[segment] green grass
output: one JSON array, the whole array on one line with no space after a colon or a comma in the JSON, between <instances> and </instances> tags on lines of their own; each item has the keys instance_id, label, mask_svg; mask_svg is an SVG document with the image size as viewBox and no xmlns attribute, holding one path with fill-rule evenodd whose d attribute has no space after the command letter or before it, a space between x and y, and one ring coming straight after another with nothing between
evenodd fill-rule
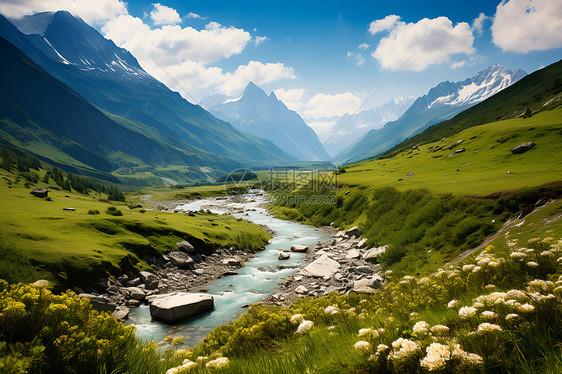
<instances>
[{"instance_id":1,"label":"green grass","mask_svg":"<svg viewBox=\"0 0 562 374\"><path fill-rule=\"evenodd\" d=\"M234 246L251 252L265 246L269 237L261 227L228 216L200 213L193 217L184 214L168 213L148 210L143 213L140 208L132 209L125 203L108 203L98 200L106 196L93 193L86 195L64 191L49 191L50 201L32 196L29 192L34 186L25 189L23 178L19 177L19 183L15 183L17 175L0 170L0 198L3 202L0 217L0 233L3 245L23 255L27 260L32 261L40 275L69 286L92 277L103 276L107 271L112 272L140 261L137 266L146 267L140 258L146 254L163 253L176 249L175 242L188 239L199 251L208 253L216 248ZM122 217L107 213L107 209L113 206L121 211ZM87 214L90 210L102 213L98 215ZM75 211L64 211L63 208L75 208ZM39 181L38 186L45 186Z\"/></svg>"},{"instance_id":2,"label":"green grass","mask_svg":"<svg viewBox=\"0 0 562 374\"><path fill-rule=\"evenodd\" d=\"M391 186L403 191L411 189L424 188L437 193L451 193L459 195L477 195L482 196L499 191L512 190L528 186L537 186L544 183L560 180L562 176L562 154L560 146L562 139L562 107L539 113L529 118L519 118L506 120L469 128L445 140L422 145L417 148L403 151L391 158L370 160L346 167L346 172L339 175L339 182L343 189L352 191L359 187L370 189ZM517 145L529 141L536 142L536 146L526 153L514 155L509 151ZM439 147L453 144L464 138L464 143L450 150L435 150ZM465 148L465 152L448 157L457 148ZM414 172L414 176L406 177L409 172Z\"/></svg>"}]
</instances>

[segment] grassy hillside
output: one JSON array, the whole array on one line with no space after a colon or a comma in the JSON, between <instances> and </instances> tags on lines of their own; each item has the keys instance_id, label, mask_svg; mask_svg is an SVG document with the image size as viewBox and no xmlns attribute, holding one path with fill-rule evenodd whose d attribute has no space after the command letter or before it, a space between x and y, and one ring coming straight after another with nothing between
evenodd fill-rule
<instances>
[{"instance_id":1,"label":"grassy hillside","mask_svg":"<svg viewBox=\"0 0 562 374\"><path fill-rule=\"evenodd\" d=\"M0 277L12 281L29 280L29 276L46 278L67 286L73 286L109 274L116 274L133 266L145 267L142 256L167 252L176 248L175 243L182 240L189 240L199 251L207 253L220 246L233 246L251 251L264 246L269 237L262 228L228 216L200 213L193 217L187 215L146 210L136 204L128 205L123 202L109 202L106 195L91 191L88 195L75 192L50 190L48 199L34 197L30 192L31 188L47 186L54 183L52 179L47 183L42 182L46 170L33 170L26 174L0 169L0 197L2 201L2 210L0 216L0 230L2 258ZM24 177L28 174L35 175L37 182L32 184ZM76 211L68 211L63 208L74 208Z\"/></svg>"},{"instance_id":2,"label":"grassy hillside","mask_svg":"<svg viewBox=\"0 0 562 374\"><path fill-rule=\"evenodd\" d=\"M445 139L421 145L415 148L405 149L388 158L370 160L345 167L345 173L339 175L339 183L345 188L377 188L391 186L403 191L408 189L423 188L439 193L453 193L459 195L478 195L482 196L495 192L515 189L527 186L534 186L562 179L562 166L560 144L562 140L562 106L555 109L541 112L528 118L517 118L471 127ZM526 153L513 155L510 150L523 142L533 142L537 145ZM465 149L462 153L453 153L459 149ZM464 140L461 144L455 145L459 140ZM407 173L416 173L407 177Z\"/></svg>"}]
</instances>

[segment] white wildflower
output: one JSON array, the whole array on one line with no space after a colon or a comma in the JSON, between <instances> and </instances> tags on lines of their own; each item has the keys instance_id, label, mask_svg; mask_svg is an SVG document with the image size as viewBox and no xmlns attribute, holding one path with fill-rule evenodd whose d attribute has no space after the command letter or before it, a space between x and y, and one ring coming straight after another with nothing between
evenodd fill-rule
<instances>
[{"instance_id":1,"label":"white wildflower","mask_svg":"<svg viewBox=\"0 0 562 374\"><path fill-rule=\"evenodd\" d=\"M536 308L532 305L527 303L521 305L517 308L519 312L526 313L531 312Z\"/></svg>"},{"instance_id":2,"label":"white wildflower","mask_svg":"<svg viewBox=\"0 0 562 374\"><path fill-rule=\"evenodd\" d=\"M219 357L219 358L209 361L206 365L207 368L211 368L220 369L226 367L229 363L229 359L226 357Z\"/></svg>"},{"instance_id":3,"label":"white wildflower","mask_svg":"<svg viewBox=\"0 0 562 374\"><path fill-rule=\"evenodd\" d=\"M432 332L439 335L444 335L448 333L450 328L444 325L436 325L430 328L431 332Z\"/></svg>"},{"instance_id":4,"label":"white wildflower","mask_svg":"<svg viewBox=\"0 0 562 374\"><path fill-rule=\"evenodd\" d=\"M389 349L389 346L388 346L384 344L379 344L377 347L377 354L379 354Z\"/></svg>"},{"instance_id":5,"label":"white wildflower","mask_svg":"<svg viewBox=\"0 0 562 374\"><path fill-rule=\"evenodd\" d=\"M460 305L460 301L454 299L450 301L447 305L448 308L456 308Z\"/></svg>"},{"instance_id":6,"label":"white wildflower","mask_svg":"<svg viewBox=\"0 0 562 374\"><path fill-rule=\"evenodd\" d=\"M472 270L473 273L476 273L480 271L481 269L481 267L479 266L475 266Z\"/></svg>"},{"instance_id":7,"label":"white wildflower","mask_svg":"<svg viewBox=\"0 0 562 374\"><path fill-rule=\"evenodd\" d=\"M507 314L505 318L507 322L508 321L515 319L519 317L519 315L514 313L509 313L511 314Z\"/></svg>"},{"instance_id":8,"label":"white wildflower","mask_svg":"<svg viewBox=\"0 0 562 374\"><path fill-rule=\"evenodd\" d=\"M524 253L520 252L512 252L510 255L511 258L516 259L521 259L526 257L528 256Z\"/></svg>"},{"instance_id":9,"label":"white wildflower","mask_svg":"<svg viewBox=\"0 0 562 374\"><path fill-rule=\"evenodd\" d=\"M297 334L303 334L311 330L314 325L314 322L308 320L304 320L298 327L296 333Z\"/></svg>"},{"instance_id":10,"label":"white wildflower","mask_svg":"<svg viewBox=\"0 0 562 374\"><path fill-rule=\"evenodd\" d=\"M477 314L477 309L473 307L465 306L466 307L462 307L459 311L458 314L461 319L467 319L472 317Z\"/></svg>"},{"instance_id":11,"label":"white wildflower","mask_svg":"<svg viewBox=\"0 0 562 374\"><path fill-rule=\"evenodd\" d=\"M367 352L370 348L370 343L365 341L359 341L354 344L354 349L358 351L365 352Z\"/></svg>"},{"instance_id":12,"label":"white wildflower","mask_svg":"<svg viewBox=\"0 0 562 374\"><path fill-rule=\"evenodd\" d=\"M370 328L364 328L359 330L358 336L363 336L368 335L373 333L373 330Z\"/></svg>"},{"instance_id":13,"label":"white wildflower","mask_svg":"<svg viewBox=\"0 0 562 374\"><path fill-rule=\"evenodd\" d=\"M486 306L482 303L480 302L476 302L471 305L475 308L480 309L485 307Z\"/></svg>"},{"instance_id":14,"label":"white wildflower","mask_svg":"<svg viewBox=\"0 0 562 374\"><path fill-rule=\"evenodd\" d=\"M402 338L399 338L391 344L393 349L389 356L388 355L389 360L396 362L398 364L406 362L409 359L421 353L421 347L415 342L411 340Z\"/></svg>"},{"instance_id":15,"label":"white wildflower","mask_svg":"<svg viewBox=\"0 0 562 374\"><path fill-rule=\"evenodd\" d=\"M472 269L476 266L473 264L466 264L468 265L464 265L462 268L463 271L466 272L472 271Z\"/></svg>"},{"instance_id":16,"label":"white wildflower","mask_svg":"<svg viewBox=\"0 0 562 374\"><path fill-rule=\"evenodd\" d=\"M538 263L533 261L530 261L526 263L527 266L532 267L534 268L539 266L539 264Z\"/></svg>"},{"instance_id":17,"label":"white wildflower","mask_svg":"<svg viewBox=\"0 0 562 374\"><path fill-rule=\"evenodd\" d=\"M500 325L484 322L479 325L477 329L477 332L482 333L496 331L501 331L502 329Z\"/></svg>"},{"instance_id":18,"label":"white wildflower","mask_svg":"<svg viewBox=\"0 0 562 374\"><path fill-rule=\"evenodd\" d=\"M302 323L303 320L304 322L304 315L302 314L296 314L291 317L290 322L294 324L298 324Z\"/></svg>"},{"instance_id":19,"label":"white wildflower","mask_svg":"<svg viewBox=\"0 0 562 374\"><path fill-rule=\"evenodd\" d=\"M416 335L421 335L425 334L429 331L430 325L425 321L418 321L413 327L413 334Z\"/></svg>"},{"instance_id":20,"label":"white wildflower","mask_svg":"<svg viewBox=\"0 0 562 374\"><path fill-rule=\"evenodd\" d=\"M336 326L332 326L334 325L327 327L327 330L332 330L336 329Z\"/></svg>"},{"instance_id":21,"label":"white wildflower","mask_svg":"<svg viewBox=\"0 0 562 374\"><path fill-rule=\"evenodd\" d=\"M432 343L427 349L427 355L420 361L420 365L430 371L435 371L444 369L448 360L450 359L451 354L448 346L438 343Z\"/></svg>"},{"instance_id":22,"label":"white wildflower","mask_svg":"<svg viewBox=\"0 0 562 374\"><path fill-rule=\"evenodd\" d=\"M528 300L528 297L523 291L519 290L511 290L507 292L507 296L508 298L517 300L521 301Z\"/></svg>"},{"instance_id":23,"label":"white wildflower","mask_svg":"<svg viewBox=\"0 0 562 374\"><path fill-rule=\"evenodd\" d=\"M495 313L491 311L485 311L481 313L482 316L487 319L494 319L498 318L498 315Z\"/></svg>"}]
</instances>

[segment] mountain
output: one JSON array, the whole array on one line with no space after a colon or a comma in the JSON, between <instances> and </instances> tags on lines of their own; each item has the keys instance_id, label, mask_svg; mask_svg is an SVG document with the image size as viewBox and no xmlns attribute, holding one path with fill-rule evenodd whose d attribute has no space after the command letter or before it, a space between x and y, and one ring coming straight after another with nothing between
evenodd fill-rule
<instances>
[{"instance_id":1,"label":"mountain","mask_svg":"<svg viewBox=\"0 0 562 374\"><path fill-rule=\"evenodd\" d=\"M81 19L65 11L59 11L54 13L40 13L17 20L9 20L0 15L0 35L12 43L37 64L54 77L64 83L85 99L100 109L115 122L136 132L151 138L162 144L191 153L196 149L223 156L245 165L261 165L294 162L295 158L283 152L270 142L239 131L229 124L216 118L199 106L190 103L145 72L131 54L105 38Z\"/></svg>"},{"instance_id":2,"label":"mountain","mask_svg":"<svg viewBox=\"0 0 562 374\"><path fill-rule=\"evenodd\" d=\"M238 167L238 163L226 158L219 158L206 152L193 148L191 152L172 148L131 130L116 123L73 91L63 83L54 78L34 63L13 45L0 37L0 130L0 140L28 150L57 165L65 165L72 171L114 181L119 181L108 174L121 167L185 165L192 170L184 175L188 179L195 180L205 178L206 174L201 171L201 167L211 167L228 170Z\"/></svg>"},{"instance_id":3,"label":"mountain","mask_svg":"<svg viewBox=\"0 0 562 374\"><path fill-rule=\"evenodd\" d=\"M206 96L199 102L199 106L207 110L209 110L213 107L224 103L231 99L233 99L229 96L224 94L216 94L212 95Z\"/></svg>"},{"instance_id":4,"label":"mountain","mask_svg":"<svg viewBox=\"0 0 562 374\"><path fill-rule=\"evenodd\" d=\"M373 157L387 150L406 139L425 130L430 126L451 118L457 114L486 99L521 79L527 74L521 70L513 72L499 65L494 65L463 81L455 82L443 82L434 87L425 95L419 97L399 119L385 124L382 129L369 131L360 141L337 155L333 160L339 162L354 162Z\"/></svg>"},{"instance_id":5,"label":"mountain","mask_svg":"<svg viewBox=\"0 0 562 374\"><path fill-rule=\"evenodd\" d=\"M452 137L466 129L492 122L515 118L528 118L532 119L535 114L551 110L562 105L562 60L536 71L524 77L519 81L476 105L462 112L451 119L432 126L421 133L397 145L380 156L390 157L414 146L438 141L444 138ZM510 138L497 139L497 143L503 143Z\"/></svg>"},{"instance_id":6,"label":"mountain","mask_svg":"<svg viewBox=\"0 0 562 374\"><path fill-rule=\"evenodd\" d=\"M335 156L367 134L369 130L382 128L388 122L398 119L410 106L414 101L415 97L401 97L397 99L392 99L382 105L372 109L362 111L354 115L346 113L341 117L333 127L334 129L338 129L324 144L326 151L333 157Z\"/></svg>"},{"instance_id":7,"label":"mountain","mask_svg":"<svg viewBox=\"0 0 562 374\"><path fill-rule=\"evenodd\" d=\"M317 160L326 160L330 158L315 133L296 112L288 109L282 101L278 100L273 91L269 96L251 81L245 89L241 98L213 106L208 110L215 116L231 123L238 129L269 140L281 149L299 159L304 161Z\"/></svg>"}]
</instances>

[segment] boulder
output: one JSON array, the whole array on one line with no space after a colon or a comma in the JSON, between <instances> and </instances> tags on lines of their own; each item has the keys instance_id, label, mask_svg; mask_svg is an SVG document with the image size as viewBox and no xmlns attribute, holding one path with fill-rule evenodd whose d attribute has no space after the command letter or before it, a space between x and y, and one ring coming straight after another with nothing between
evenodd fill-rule
<instances>
[{"instance_id":1,"label":"boulder","mask_svg":"<svg viewBox=\"0 0 562 374\"><path fill-rule=\"evenodd\" d=\"M126 285L129 287L135 287L139 286L143 283L139 277L137 277L132 279L131 279L127 281Z\"/></svg>"},{"instance_id":2,"label":"boulder","mask_svg":"<svg viewBox=\"0 0 562 374\"><path fill-rule=\"evenodd\" d=\"M457 149L453 152L457 154L460 153L467 151L464 149L466 148L460 148L458 149Z\"/></svg>"},{"instance_id":3,"label":"boulder","mask_svg":"<svg viewBox=\"0 0 562 374\"><path fill-rule=\"evenodd\" d=\"M167 256L171 263L175 266L182 269L191 269L193 266L194 262L192 258L184 252L180 251L174 251L168 253Z\"/></svg>"},{"instance_id":4,"label":"boulder","mask_svg":"<svg viewBox=\"0 0 562 374\"><path fill-rule=\"evenodd\" d=\"M307 252L309 248L308 246L302 245L292 245L290 249L294 252Z\"/></svg>"},{"instance_id":5,"label":"boulder","mask_svg":"<svg viewBox=\"0 0 562 374\"><path fill-rule=\"evenodd\" d=\"M183 252L190 253L195 253L195 249L192 244L185 240L182 241L177 243L176 242L177 249Z\"/></svg>"},{"instance_id":6,"label":"boulder","mask_svg":"<svg viewBox=\"0 0 562 374\"><path fill-rule=\"evenodd\" d=\"M524 153L529 150L536 145L535 143L531 142L526 142L518 145L512 149L511 150L512 154L519 154Z\"/></svg>"},{"instance_id":7,"label":"boulder","mask_svg":"<svg viewBox=\"0 0 562 374\"><path fill-rule=\"evenodd\" d=\"M295 290L295 293L300 294L307 294L309 290L303 285L299 285Z\"/></svg>"},{"instance_id":8,"label":"boulder","mask_svg":"<svg viewBox=\"0 0 562 374\"><path fill-rule=\"evenodd\" d=\"M141 301L145 299L146 295L145 291L138 287L125 287L127 288L123 288L124 293L130 298Z\"/></svg>"},{"instance_id":9,"label":"boulder","mask_svg":"<svg viewBox=\"0 0 562 374\"><path fill-rule=\"evenodd\" d=\"M158 320L165 323L172 324L176 323L188 318L193 317L212 310L214 306L214 300L212 296L206 294L188 293L174 293L154 296L149 298L149 303L150 313L153 319Z\"/></svg>"},{"instance_id":10,"label":"boulder","mask_svg":"<svg viewBox=\"0 0 562 374\"><path fill-rule=\"evenodd\" d=\"M31 285L36 287L47 288L50 286L50 282L47 280L38 280L31 284Z\"/></svg>"},{"instance_id":11,"label":"boulder","mask_svg":"<svg viewBox=\"0 0 562 374\"><path fill-rule=\"evenodd\" d=\"M348 237L352 237L353 236L358 237L361 235L361 231L357 226L353 226L353 227L345 231L345 235Z\"/></svg>"},{"instance_id":12,"label":"boulder","mask_svg":"<svg viewBox=\"0 0 562 374\"><path fill-rule=\"evenodd\" d=\"M60 187L52 185L50 185L49 184L48 189L59 191L61 191Z\"/></svg>"},{"instance_id":13,"label":"boulder","mask_svg":"<svg viewBox=\"0 0 562 374\"><path fill-rule=\"evenodd\" d=\"M357 243L357 247L360 248L365 248L367 245L367 239L362 239Z\"/></svg>"},{"instance_id":14,"label":"boulder","mask_svg":"<svg viewBox=\"0 0 562 374\"><path fill-rule=\"evenodd\" d=\"M118 320L122 320L127 318L130 311L130 308L129 308L125 306L119 306L112 314L114 318Z\"/></svg>"},{"instance_id":15,"label":"boulder","mask_svg":"<svg viewBox=\"0 0 562 374\"><path fill-rule=\"evenodd\" d=\"M46 198L48 195L48 189L46 188L34 188L30 193L35 196L41 198Z\"/></svg>"},{"instance_id":16,"label":"boulder","mask_svg":"<svg viewBox=\"0 0 562 374\"><path fill-rule=\"evenodd\" d=\"M340 264L326 255L322 255L322 256L301 270L301 274L306 276L317 277L323 277L327 278L333 276L337 272L340 267Z\"/></svg>"},{"instance_id":17,"label":"boulder","mask_svg":"<svg viewBox=\"0 0 562 374\"><path fill-rule=\"evenodd\" d=\"M366 292L371 293L382 286L382 281L383 280L378 277L373 277L375 278L365 278L354 282L353 289L354 292Z\"/></svg>"},{"instance_id":18,"label":"boulder","mask_svg":"<svg viewBox=\"0 0 562 374\"><path fill-rule=\"evenodd\" d=\"M355 249L351 249L346 255L346 258L351 259L356 259L361 257L361 255L359 251Z\"/></svg>"},{"instance_id":19,"label":"boulder","mask_svg":"<svg viewBox=\"0 0 562 374\"><path fill-rule=\"evenodd\" d=\"M381 246L376 248L372 248L367 251L363 256L364 261L377 262L378 256L386 251L388 245L384 245L386 246Z\"/></svg>"},{"instance_id":20,"label":"boulder","mask_svg":"<svg viewBox=\"0 0 562 374\"><path fill-rule=\"evenodd\" d=\"M288 253L283 252L279 252L278 256L278 260L286 260L290 258L290 254Z\"/></svg>"},{"instance_id":21,"label":"boulder","mask_svg":"<svg viewBox=\"0 0 562 374\"><path fill-rule=\"evenodd\" d=\"M141 271L139 274L140 280L144 283L147 290L153 290L157 288L159 284L158 277L152 273L151 273L147 271Z\"/></svg>"},{"instance_id":22,"label":"boulder","mask_svg":"<svg viewBox=\"0 0 562 374\"><path fill-rule=\"evenodd\" d=\"M81 297L88 298L93 308L99 311L108 311L112 312L116 309L116 305L109 300L106 296L97 295L86 293L82 293L77 296Z\"/></svg>"},{"instance_id":23,"label":"boulder","mask_svg":"<svg viewBox=\"0 0 562 374\"><path fill-rule=\"evenodd\" d=\"M223 264L228 266L235 267L242 267L243 265L242 261L240 259L236 258L232 257L234 258L227 258L222 261Z\"/></svg>"}]
</instances>

